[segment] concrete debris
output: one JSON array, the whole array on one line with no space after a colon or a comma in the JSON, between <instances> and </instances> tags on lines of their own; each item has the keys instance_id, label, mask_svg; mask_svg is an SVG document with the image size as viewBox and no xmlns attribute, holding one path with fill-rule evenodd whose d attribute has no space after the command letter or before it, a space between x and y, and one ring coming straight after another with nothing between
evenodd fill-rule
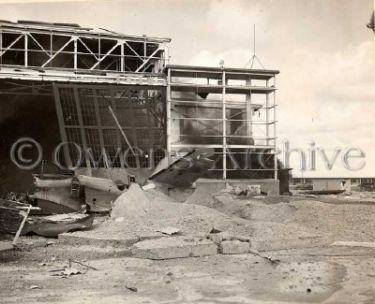
<instances>
[{"instance_id":1,"label":"concrete debris","mask_svg":"<svg viewBox=\"0 0 375 304\"><path fill-rule=\"evenodd\" d=\"M219 252L223 254L244 254L249 252L250 248L250 243L248 242L242 242L238 240L233 240L231 241L222 241L220 244L219 248Z\"/></svg>"},{"instance_id":2,"label":"concrete debris","mask_svg":"<svg viewBox=\"0 0 375 304\"><path fill-rule=\"evenodd\" d=\"M111 217L114 219L121 217L142 217L147 215L147 211L151 208L151 203L139 185L134 183L130 185L129 189L118 197L115 201L111 213Z\"/></svg>"},{"instance_id":3,"label":"concrete debris","mask_svg":"<svg viewBox=\"0 0 375 304\"><path fill-rule=\"evenodd\" d=\"M81 274L81 273L78 269L74 268L66 268L62 273L61 271L61 276L64 276L69 277L69 276Z\"/></svg>"},{"instance_id":4,"label":"concrete debris","mask_svg":"<svg viewBox=\"0 0 375 304\"><path fill-rule=\"evenodd\" d=\"M230 235L230 234L226 232L212 233L212 232L206 237L216 243L220 243L223 241L231 241L250 242L250 238L245 236L237 235Z\"/></svg>"},{"instance_id":5,"label":"concrete debris","mask_svg":"<svg viewBox=\"0 0 375 304\"><path fill-rule=\"evenodd\" d=\"M160 232L163 234L170 235L175 235L181 233L181 230L177 228L173 227L167 227L163 228L155 231Z\"/></svg>"},{"instance_id":6,"label":"concrete debris","mask_svg":"<svg viewBox=\"0 0 375 304\"><path fill-rule=\"evenodd\" d=\"M329 245L331 246L335 246L352 247L358 247L371 248L375 248L375 242L367 242L349 241L337 241Z\"/></svg>"},{"instance_id":7,"label":"concrete debris","mask_svg":"<svg viewBox=\"0 0 375 304\"><path fill-rule=\"evenodd\" d=\"M126 288L127 289L133 292L138 292L138 288L131 286L125 286Z\"/></svg>"},{"instance_id":8,"label":"concrete debris","mask_svg":"<svg viewBox=\"0 0 375 304\"><path fill-rule=\"evenodd\" d=\"M261 194L261 186L259 185L246 185L246 187L241 186L237 185L233 187L233 186L228 185L226 189L225 188L225 192L233 193L238 196L243 196L247 197L256 196Z\"/></svg>"},{"instance_id":9,"label":"concrete debris","mask_svg":"<svg viewBox=\"0 0 375 304\"><path fill-rule=\"evenodd\" d=\"M214 227L210 230L210 234L216 234L222 232L221 230L217 229Z\"/></svg>"},{"instance_id":10,"label":"concrete debris","mask_svg":"<svg viewBox=\"0 0 375 304\"><path fill-rule=\"evenodd\" d=\"M41 289L41 287L37 285L32 285L28 288L31 289L33 290L34 289Z\"/></svg>"},{"instance_id":11,"label":"concrete debris","mask_svg":"<svg viewBox=\"0 0 375 304\"><path fill-rule=\"evenodd\" d=\"M13 246L11 242L9 241L0 241L0 251L5 251L12 250L13 248Z\"/></svg>"},{"instance_id":12,"label":"concrete debris","mask_svg":"<svg viewBox=\"0 0 375 304\"><path fill-rule=\"evenodd\" d=\"M53 276L57 276L63 278L67 278L76 275L81 274L83 273L79 270L75 268L69 267L64 267L66 268L52 270L49 272L54 272L50 275Z\"/></svg>"},{"instance_id":13,"label":"concrete debris","mask_svg":"<svg viewBox=\"0 0 375 304\"><path fill-rule=\"evenodd\" d=\"M134 257L147 259L158 260L192 257L213 255L217 254L217 246L209 240L193 237L180 236L176 237L166 237L158 239L141 241L135 244L132 249L132 254Z\"/></svg>"}]
</instances>

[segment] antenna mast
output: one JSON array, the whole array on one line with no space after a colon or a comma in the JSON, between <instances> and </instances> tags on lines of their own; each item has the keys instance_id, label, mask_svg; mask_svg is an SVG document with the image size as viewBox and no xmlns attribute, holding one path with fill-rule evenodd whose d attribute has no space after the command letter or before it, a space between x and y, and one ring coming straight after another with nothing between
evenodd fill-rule
<instances>
[{"instance_id":1,"label":"antenna mast","mask_svg":"<svg viewBox=\"0 0 375 304\"><path fill-rule=\"evenodd\" d=\"M256 55L256 30L255 25L254 23L253 30L253 54L249 61L246 63L245 68L251 63L250 68L251 70L256 60L264 70L264 67L260 60Z\"/></svg>"}]
</instances>

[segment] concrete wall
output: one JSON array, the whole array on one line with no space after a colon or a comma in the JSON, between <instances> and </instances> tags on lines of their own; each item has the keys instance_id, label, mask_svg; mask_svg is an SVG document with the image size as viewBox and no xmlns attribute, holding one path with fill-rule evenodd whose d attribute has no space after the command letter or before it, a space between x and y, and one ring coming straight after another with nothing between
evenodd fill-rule
<instances>
[{"instance_id":1,"label":"concrete wall","mask_svg":"<svg viewBox=\"0 0 375 304\"><path fill-rule=\"evenodd\" d=\"M313 188L314 191L322 191L339 190L343 190L350 191L350 188L351 184L350 179L338 178L322 178L320 179L314 179L312 180Z\"/></svg>"}]
</instances>

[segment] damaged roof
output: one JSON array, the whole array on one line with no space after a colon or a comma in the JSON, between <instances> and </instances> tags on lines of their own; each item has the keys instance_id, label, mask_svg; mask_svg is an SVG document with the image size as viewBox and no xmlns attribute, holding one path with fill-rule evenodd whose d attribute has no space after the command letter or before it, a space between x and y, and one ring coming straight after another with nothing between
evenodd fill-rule
<instances>
[{"instance_id":1,"label":"damaged roof","mask_svg":"<svg viewBox=\"0 0 375 304\"><path fill-rule=\"evenodd\" d=\"M58 32L62 34L67 34L76 33L81 35L98 36L104 38L131 39L137 41L146 41L158 43L168 43L172 40L170 38L150 37L146 35L138 36L119 33L109 30L100 27L98 31L91 28L82 27L78 24L72 23L53 23L37 21L20 20L16 22L5 20L0 20L0 29L18 30L16 31L25 30L29 30L47 33L54 32Z\"/></svg>"}]
</instances>

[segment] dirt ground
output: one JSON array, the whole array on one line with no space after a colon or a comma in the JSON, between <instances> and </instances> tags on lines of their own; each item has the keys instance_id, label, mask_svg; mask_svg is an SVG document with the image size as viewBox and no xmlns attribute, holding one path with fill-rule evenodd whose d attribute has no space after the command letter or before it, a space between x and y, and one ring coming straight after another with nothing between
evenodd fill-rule
<instances>
[{"instance_id":1,"label":"dirt ground","mask_svg":"<svg viewBox=\"0 0 375 304\"><path fill-rule=\"evenodd\" d=\"M0 303L328 303L362 303L366 304L375 303L375 248L334 246L329 245L334 241L375 241L375 205L362 198L348 201L342 197L323 197L319 202L316 198L296 197L292 199L280 198L262 200L233 200L231 206L225 204L231 201L229 197L222 197L216 202L217 208L220 212L247 220L254 228L254 234L250 237L255 241L265 235L271 245L273 240L294 239L294 249L283 249L278 242L272 249L261 251L262 255L278 259L280 263L273 263L262 257L252 254L224 255L155 261L122 256L106 258L79 254L77 252L84 249L66 246L38 237L22 237L19 250L0 253ZM298 242L300 236L298 231L303 231L302 236L309 234L323 238L326 241L307 246ZM59 274L64 267L81 272L65 277ZM112 251L111 247L100 249Z\"/></svg>"}]
</instances>

